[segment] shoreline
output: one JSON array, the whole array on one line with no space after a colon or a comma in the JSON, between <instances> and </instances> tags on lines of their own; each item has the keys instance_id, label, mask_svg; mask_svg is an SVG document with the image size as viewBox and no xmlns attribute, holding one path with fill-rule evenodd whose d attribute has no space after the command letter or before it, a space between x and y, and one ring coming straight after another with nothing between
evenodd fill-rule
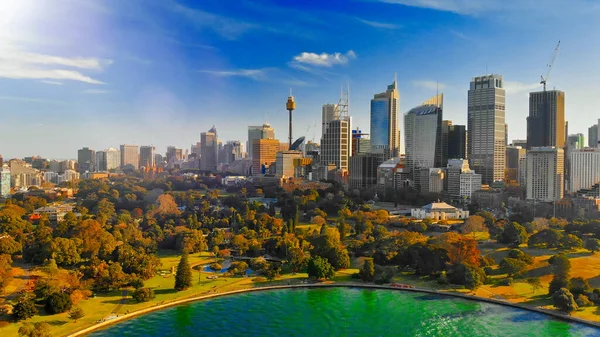
<instances>
[{"instance_id":1,"label":"shoreline","mask_svg":"<svg viewBox=\"0 0 600 337\"><path fill-rule=\"evenodd\" d=\"M205 295L196 296L154 306L119 316L113 319L95 324L67 335L67 336L72 337L82 336L90 333L110 326L145 314L175 306L215 298L243 293L261 291L300 288L355 288L406 291L412 292L430 294L460 298L472 301L483 302L511 307L540 313L562 321L578 323L595 328L600 329L600 322L594 322L563 314L557 311L549 310L501 300L450 292L442 292L434 290L422 288L403 288L393 287L389 285L379 285L355 283L327 283L323 284L312 284L278 285L249 288Z\"/></svg>"}]
</instances>

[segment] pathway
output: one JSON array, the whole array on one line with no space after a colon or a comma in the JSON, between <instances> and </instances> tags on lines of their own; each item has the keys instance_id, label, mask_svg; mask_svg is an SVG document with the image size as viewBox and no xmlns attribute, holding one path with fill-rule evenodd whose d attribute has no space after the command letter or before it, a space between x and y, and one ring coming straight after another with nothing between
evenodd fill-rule
<instances>
[{"instance_id":1,"label":"pathway","mask_svg":"<svg viewBox=\"0 0 600 337\"><path fill-rule=\"evenodd\" d=\"M21 281L15 290L10 294L6 295L5 299L8 301L15 299L19 294L20 291L22 291L30 280L31 276L30 271L31 267L30 265L22 264L17 264L15 265L23 269L24 273L21 277Z\"/></svg>"}]
</instances>

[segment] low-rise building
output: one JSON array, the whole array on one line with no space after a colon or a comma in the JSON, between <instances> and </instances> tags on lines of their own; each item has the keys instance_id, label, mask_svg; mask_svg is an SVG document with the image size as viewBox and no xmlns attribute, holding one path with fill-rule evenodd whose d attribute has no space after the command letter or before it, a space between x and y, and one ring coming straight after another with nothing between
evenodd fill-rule
<instances>
[{"instance_id":1,"label":"low-rise building","mask_svg":"<svg viewBox=\"0 0 600 337\"><path fill-rule=\"evenodd\" d=\"M443 202L438 201L424 206L420 208L411 209L411 217L418 219L446 220L455 219L465 219L469 217L469 212L455 207Z\"/></svg>"}]
</instances>

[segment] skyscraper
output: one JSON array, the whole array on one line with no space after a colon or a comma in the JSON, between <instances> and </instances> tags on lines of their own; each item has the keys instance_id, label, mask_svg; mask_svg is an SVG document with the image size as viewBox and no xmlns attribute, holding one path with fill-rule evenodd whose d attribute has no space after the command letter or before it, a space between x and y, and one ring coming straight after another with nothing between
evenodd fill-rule
<instances>
[{"instance_id":1,"label":"skyscraper","mask_svg":"<svg viewBox=\"0 0 600 337\"><path fill-rule=\"evenodd\" d=\"M335 104L326 104L322 106L322 136L324 135L327 127L327 123L328 123L333 120L338 119L337 109L337 105Z\"/></svg>"},{"instance_id":2,"label":"skyscraper","mask_svg":"<svg viewBox=\"0 0 600 337\"><path fill-rule=\"evenodd\" d=\"M151 168L155 166L154 156L155 148L154 146L141 146L140 149L140 162L139 167Z\"/></svg>"},{"instance_id":3,"label":"skyscraper","mask_svg":"<svg viewBox=\"0 0 600 337\"><path fill-rule=\"evenodd\" d=\"M558 90L549 90L551 91L534 92L530 93L529 100L529 116L527 119L527 148L554 146L562 148L565 146L565 132L566 128L565 123L565 113L564 109L565 99L565 93Z\"/></svg>"},{"instance_id":4,"label":"skyscraper","mask_svg":"<svg viewBox=\"0 0 600 337\"><path fill-rule=\"evenodd\" d=\"M439 94L426 101L421 105L410 110L404 117L406 153L406 162L407 166L411 171L411 177L416 187L420 187L420 169L440 168L443 160L442 155L442 137L443 103L443 94Z\"/></svg>"},{"instance_id":5,"label":"skyscraper","mask_svg":"<svg viewBox=\"0 0 600 337\"><path fill-rule=\"evenodd\" d=\"M106 152L104 151L97 151L95 155L96 170L99 171L107 171Z\"/></svg>"},{"instance_id":6,"label":"skyscraper","mask_svg":"<svg viewBox=\"0 0 600 337\"><path fill-rule=\"evenodd\" d=\"M534 147L527 152L527 199L547 202L558 201L562 199L564 192L564 152L562 148L554 147Z\"/></svg>"},{"instance_id":7,"label":"skyscraper","mask_svg":"<svg viewBox=\"0 0 600 337\"><path fill-rule=\"evenodd\" d=\"M348 170L349 166L349 159L352 149L351 117L345 116L327 123L326 131L321 140L321 162L323 165L334 164L339 170Z\"/></svg>"},{"instance_id":8,"label":"skyscraper","mask_svg":"<svg viewBox=\"0 0 600 337\"><path fill-rule=\"evenodd\" d=\"M167 163L173 163L175 162L183 159L183 149L174 147L175 146L168 146L167 148L166 157Z\"/></svg>"},{"instance_id":9,"label":"skyscraper","mask_svg":"<svg viewBox=\"0 0 600 337\"><path fill-rule=\"evenodd\" d=\"M253 149L252 144L253 144L253 140L258 139L275 139L275 133L274 129L268 124L266 123L261 126L248 126L248 141L247 145L248 153L248 157L252 158L253 153Z\"/></svg>"},{"instance_id":10,"label":"skyscraper","mask_svg":"<svg viewBox=\"0 0 600 337\"><path fill-rule=\"evenodd\" d=\"M505 181L510 182L517 184L519 183L519 168L522 162L526 157L527 150L519 146L508 146L506 149L506 162Z\"/></svg>"},{"instance_id":11,"label":"skyscraper","mask_svg":"<svg viewBox=\"0 0 600 337\"><path fill-rule=\"evenodd\" d=\"M219 161L225 164L230 164L234 161L242 158L242 154L241 145L240 141L229 141L223 145L222 158L220 156Z\"/></svg>"},{"instance_id":12,"label":"skyscraper","mask_svg":"<svg viewBox=\"0 0 600 337\"><path fill-rule=\"evenodd\" d=\"M122 169L132 169L137 170L139 167L139 147L136 145L127 145L125 144L120 146L121 166Z\"/></svg>"},{"instance_id":13,"label":"skyscraper","mask_svg":"<svg viewBox=\"0 0 600 337\"><path fill-rule=\"evenodd\" d=\"M445 164L443 161L442 166L446 166L449 159L467 159L467 133L465 125L451 125L448 127L447 148L447 155L444 159L445 159Z\"/></svg>"},{"instance_id":14,"label":"skyscraper","mask_svg":"<svg viewBox=\"0 0 600 337\"><path fill-rule=\"evenodd\" d=\"M588 146L592 148L594 148L599 147L600 141L600 119L599 119L597 124L590 127L589 126L588 133Z\"/></svg>"},{"instance_id":15,"label":"skyscraper","mask_svg":"<svg viewBox=\"0 0 600 337\"><path fill-rule=\"evenodd\" d=\"M78 151L78 168L79 172L84 172L88 171L90 172L94 171L95 155L95 151L87 147L85 147L79 150Z\"/></svg>"},{"instance_id":16,"label":"skyscraper","mask_svg":"<svg viewBox=\"0 0 600 337\"><path fill-rule=\"evenodd\" d=\"M105 150L104 151L106 155L106 170L109 171L115 169L117 169L121 167L121 158L120 151L114 148L109 148Z\"/></svg>"},{"instance_id":17,"label":"skyscraper","mask_svg":"<svg viewBox=\"0 0 600 337\"><path fill-rule=\"evenodd\" d=\"M400 134L400 121L398 117L400 101L400 96L397 87L397 83L395 80L392 84L388 86L386 92L375 94L370 105L370 123L371 145L372 153L380 155L382 162L392 157L396 157L405 152L402 144Z\"/></svg>"},{"instance_id":18,"label":"skyscraper","mask_svg":"<svg viewBox=\"0 0 600 337\"><path fill-rule=\"evenodd\" d=\"M600 149L596 148L586 148L572 151L570 154L570 168L569 172L570 174L568 188L569 192L574 193L584 189L589 189L600 182Z\"/></svg>"},{"instance_id":19,"label":"skyscraper","mask_svg":"<svg viewBox=\"0 0 600 337\"><path fill-rule=\"evenodd\" d=\"M302 157L302 152L293 150L289 150L287 151L280 151L276 153L276 176L280 177L293 178L295 174L294 160Z\"/></svg>"},{"instance_id":20,"label":"skyscraper","mask_svg":"<svg viewBox=\"0 0 600 337\"><path fill-rule=\"evenodd\" d=\"M0 167L0 197L6 198L10 195L11 187L11 173L10 169L7 165L3 165L1 166Z\"/></svg>"},{"instance_id":21,"label":"skyscraper","mask_svg":"<svg viewBox=\"0 0 600 337\"><path fill-rule=\"evenodd\" d=\"M201 133L201 152L200 169L204 171L216 171L217 163L218 143L217 132L214 126L207 132Z\"/></svg>"},{"instance_id":22,"label":"skyscraper","mask_svg":"<svg viewBox=\"0 0 600 337\"><path fill-rule=\"evenodd\" d=\"M501 75L494 74L475 77L471 81L468 93L468 158L471 169L482 175L483 184L490 184L495 181L500 181L504 179L505 157L505 90L503 86L503 80Z\"/></svg>"},{"instance_id":23,"label":"skyscraper","mask_svg":"<svg viewBox=\"0 0 600 337\"><path fill-rule=\"evenodd\" d=\"M276 162L276 156L280 149L280 144L279 140L275 139L254 139L252 143L253 152L252 163L252 175L260 175L268 172L270 166Z\"/></svg>"}]
</instances>

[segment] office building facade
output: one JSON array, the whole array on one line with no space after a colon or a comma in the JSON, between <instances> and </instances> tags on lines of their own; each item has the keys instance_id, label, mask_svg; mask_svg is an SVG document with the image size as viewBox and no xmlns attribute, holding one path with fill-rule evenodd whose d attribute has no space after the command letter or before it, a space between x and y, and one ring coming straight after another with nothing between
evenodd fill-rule
<instances>
[{"instance_id":1,"label":"office building facade","mask_svg":"<svg viewBox=\"0 0 600 337\"><path fill-rule=\"evenodd\" d=\"M400 130L402 129L400 124L402 120L399 118L400 98L396 80L388 86L386 92L375 94L370 104L370 116L371 152L379 155L381 160L384 161L397 156L404 152L404 145L401 139Z\"/></svg>"},{"instance_id":2,"label":"office building facade","mask_svg":"<svg viewBox=\"0 0 600 337\"><path fill-rule=\"evenodd\" d=\"M302 157L302 153L299 151L289 150L287 151L283 151L277 152L276 157L276 176L286 178L295 177L295 170L294 161Z\"/></svg>"},{"instance_id":3,"label":"office building facade","mask_svg":"<svg viewBox=\"0 0 600 337\"><path fill-rule=\"evenodd\" d=\"M564 192L564 150L556 147L535 147L527 151L527 199L545 202L549 202L558 201L562 199Z\"/></svg>"},{"instance_id":4,"label":"office building facade","mask_svg":"<svg viewBox=\"0 0 600 337\"><path fill-rule=\"evenodd\" d=\"M252 150L253 154L252 161L252 175L258 175L265 174L269 173L269 168L275 163L277 158L277 154L280 150L280 144L279 140L275 139L254 139L252 145Z\"/></svg>"},{"instance_id":5,"label":"office building facade","mask_svg":"<svg viewBox=\"0 0 600 337\"><path fill-rule=\"evenodd\" d=\"M81 172L85 172L89 171L90 172L94 171L95 161L95 151L87 147L85 147L79 150L78 151L78 170Z\"/></svg>"},{"instance_id":6,"label":"office building facade","mask_svg":"<svg viewBox=\"0 0 600 337\"><path fill-rule=\"evenodd\" d=\"M529 94L529 115L527 119L527 150L536 147L544 147L555 146L561 148L565 147L565 134L566 130L565 113L565 93L558 90L549 90L551 91L533 92Z\"/></svg>"},{"instance_id":7,"label":"office building facade","mask_svg":"<svg viewBox=\"0 0 600 337\"><path fill-rule=\"evenodd\" d=\"M248 158L252 158L253 154L253 150L252 143L253 145L253 140L258 139L275 139L275 130L267 123L260 126L248 126L248 141L247 146Z\"/></svg>"},{"instance_id":8,"label":"office building facade","mask_svg":"<svg viewBox=\"0 0 600 337\"><path fill-rule=\"evenodd\" d=\"M377 180L378 168L381 163L379 156L369 153L363 153L352 156L350 159L349 170L349 184L351 188L368 189L377 186Z\"/></svg>"},{"instance_id":9,"label":"office building facade","mask_svg":"<svg viewBox=\"0 0 600 337\"><path fill-rule=\"evenodd\" d=\"M323 165L333 164L340 170L348 170L349 166L349 160L352 148L351 118L346 116L339 119L334 120L327 123L327 127L321 141L320 156L320 160Z\"/></svg>"},{"instance_id":10,"label":"office building facade","mask_svg":"<svg viewBox=\"0 0 600 337\"><path fill-rule=\"evenodd\" d=\"M588 146L592 148L596 148L599 147L600 141L600 119L599 119L597 124L594 125L588 128Z\"/></svg>"},{"instance_id":11,"label":"office building facade","mask_svg":"<svg viewBox=\"0 0 600 337\"><path fill-rule=\"evenodd\" d=\"M482 175L484 185L504 180L505 156L505 90L503 86L503 79L501 75L495 74L475 77L471 81L468 93L468 158L471 169Z\"/></svg>"},{"instance_id":12,"label":"office building facade","mask_svg":"<svg viewBox=\"0 0 600 337\"><path fill-rule=\"evenodd\" d=\"M153 146L141 146L140 149L140 160L139 167L151 168L155 167L154 155L155 153L155 147Z\"/></svg>"},{"instance_id":13,"label":"office building facade","mask_svg":"<svg viewBox=\"0 0 600 337\"><path fill-rule=\"evenodd\" d=\"M207 132L201 133L201 150L200 169L204 171L216 171L217 166L218 146L218 138L216 129L214 126Z\"/></svg>"},{"instance_id":14,"label":"office building facade","mask_svg":"<svg viewBox=\"0 0 600 337\"><path fill-rule=\"evenodd\" d=\"M116 169L119 169L121 166L121 158L120 151L114 148L107 148L109 149L104 150L106 157L106 170L108 171Z\"/></svg>"},{"instance_id":15,"label":"office building facade","mask_svg":"<svg viewBox=\"0 0 600 337\"><path fill-rule=\"evenodd\" d=\"M121 165L121 169L137 170L139 167L139 145L129 145L125 144L120 146Z\"/></svg>"},{"instance_id":16,"label":"office building facade","mask_svg":"<svg viewBox=\"0 0 600 337\"><path fill-rule=\"evenodd\" d=\"M571 193L575 193L583 189L589 189L600 182L600 148L585 148L575 150L570 153L569 163L570 165L568 191Z\"/></svg>"}]
</instances>

